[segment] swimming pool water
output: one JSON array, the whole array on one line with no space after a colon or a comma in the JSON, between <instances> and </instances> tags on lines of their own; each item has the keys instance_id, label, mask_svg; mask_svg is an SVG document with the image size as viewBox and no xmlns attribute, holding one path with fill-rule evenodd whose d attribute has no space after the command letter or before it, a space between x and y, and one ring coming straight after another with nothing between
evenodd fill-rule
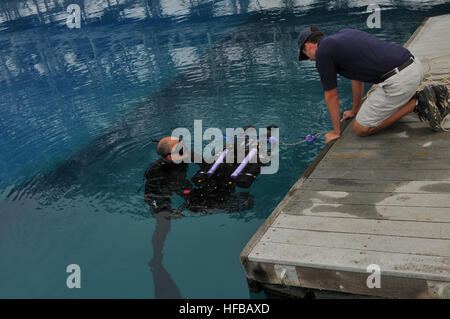
<instances>
[{"instance_id":1,"label":"swimming pool water","mask_svg":"<svg viewBox=\"0 0 450 319\"><path fill-rule=\"evenodd\" d=\"M260 176L250 189L256 200L253 209L236 214L189 215L173 222L164 245L163 263L158 271L158 285L148 264L153 255L151 240L156 225L139 189L144 171L157 157L152 139L169 135L176 127L185 127L193 131L194 120L203 120L203 127L232 128L253 125L261 128L273 123L280 127L280 140L287 142L297 142L308 134L330 130L331 126L318 75L312 62L299 63L296 42L299 29L316 24L328 35L346 27L361 29L387 40L404 44L425 17L449 13L450 5L445 1L369 1L381 5L381 29L369 29L366 24L368 1L255 1L251 0L195 1L168 0L154 1L77 1L82 9L81 29L69 29L65 23L65 10L71 2L51 0L29 1L22 0L1 3L0 11L0 297L77 298L153 298L156 290L164 292L164 283L174 283L184 298L250 298L238 255L248 241L323 147L323 139L311 144L280 148L280 168L277 174ZM81 289L67 289L68 264L79 264L82 274ZM340 78L338 87L342 109L350 109L352 104L350 81ZM181 203L181 198L173 197L174 208ZM188 174L192 176L197 169L190 167Z\"/></svg>"}]
</instances>

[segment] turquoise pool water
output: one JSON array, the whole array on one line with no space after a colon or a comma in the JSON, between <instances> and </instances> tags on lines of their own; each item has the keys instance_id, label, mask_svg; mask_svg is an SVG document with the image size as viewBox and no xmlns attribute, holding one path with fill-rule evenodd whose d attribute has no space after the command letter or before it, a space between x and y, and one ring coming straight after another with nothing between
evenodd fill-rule
<instances>
[{"instance_id":1,"label":"turquoise pool water","mask_svg":"<svg viewBox=\"0 0 450 319\"><path fill-rule=\"evenodd\" d=\"M203 120L203 127L232 128L250 124L261 128L273 123L279 126L281 141L296 142L308 134L332 129L321 87L313 62L298 63L297 36L299 30L308 25L318 25L328 35L344 27L358 28L395 43L405 43L425 17L449 13L450 5L444 1L255 1L251 0L195 1L73 1L81 6L82 18L81 29L68 29L65 12L70 1L32 1L3 2L0 7L0 298L154 298L155 290L164 294L165 284L175 285L183 298L246 298L250 297L238 255L248 241L323 147L324 140L312 144L280 148L280 168L277 174L260 176L250 189L256 200L253 209L235 214L192 215L173 221L164 246L163 262L156 271L158 286L149 263L153 255L151 240L156 223L138 190L145 170L157 157L152 139L167 135L178 126L193 130L194 120ZM381 29L369 29L366 24L368 2L381 5ZM81 289L69 289L66 285L68 264L78 264L81 269ZM342 109L350 109L352 102L350 81L340 78L339 89ZM174 208L182 202L175 196L173 200ZM191 176L197 171L192 166L187 173Z\"/></svg>"}]
</instances>

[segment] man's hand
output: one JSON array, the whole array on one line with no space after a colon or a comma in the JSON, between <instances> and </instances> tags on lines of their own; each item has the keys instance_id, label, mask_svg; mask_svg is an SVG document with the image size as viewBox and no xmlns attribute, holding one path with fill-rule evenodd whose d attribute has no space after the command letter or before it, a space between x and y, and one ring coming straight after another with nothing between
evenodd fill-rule
<instances>
[{"instance_id":1,"label":"man's hand","mask_svg":"<svg viewBox=\"0 0 450 319\"><path fill-rule=\"evenodd\" d=\"M345 120L353 118L355 115L355 113L354 112L350 110L351 111L344 111L343 116L341 120L341 122L345 121Z\"/></svg>"},{"instance_id":2,"label":"man's hand","mask_svg":"<svg viewBox=\"0 0 450 319\"><path fill-rule=\"evenodd\" d=\"M334 140L340 137L340 134L339 134L334 131L330 131L332 132L328 132L325 136L325 140L326 144L333 140Z\"/></svg>"}]
</instances>

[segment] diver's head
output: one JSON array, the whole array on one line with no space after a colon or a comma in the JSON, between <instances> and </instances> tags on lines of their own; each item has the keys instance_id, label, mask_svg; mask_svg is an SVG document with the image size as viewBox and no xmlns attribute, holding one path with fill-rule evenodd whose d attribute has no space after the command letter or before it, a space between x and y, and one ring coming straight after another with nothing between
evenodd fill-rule
<instances>
[{"instance_id":1,"label":"diver's head","mask_svg":"<svg viewBox=\"0 0 450 319\"><path fill-rule=\"evenodd\" d=\"M168 136L161 139L158 143L157 148L157 152L161 157L164 161L172 163L181 163L183 159L187 158L189 154L185 154L182 152L188 153L184 148L183 142L178 139L177 137Z\"/></svg>"}]
</instances>

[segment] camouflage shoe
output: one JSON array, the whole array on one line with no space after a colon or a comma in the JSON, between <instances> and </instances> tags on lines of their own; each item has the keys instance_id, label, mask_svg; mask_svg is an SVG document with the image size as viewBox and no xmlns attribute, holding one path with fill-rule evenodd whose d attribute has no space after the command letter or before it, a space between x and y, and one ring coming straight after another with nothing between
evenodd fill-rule
<instances>
[{"instance_id":1,"label":"camouflage shoe","mask_svg":"<svg viewBox=\"0 0 450 319\"><path fill-rule=\"evenodd\" d=\"M441 130L441 124L442 118L439 110L437 104L435 92L430 85L426 85L422 91L417 92L417 96L418 102L414 110L414 112L418 114L420 120L423 121L424 119L427 120L432 130L436 132Z\"/></svg>"},{"instance_id":2,"label":"camouflage shoe","mask_svg":"<svg viewBox=\"0 0 450 319\"><path fill-rule=\"evenodd\" d=\"M433 85L432 87L434 91L436 96L437 106L440 112L442 118L444 118L450 111L450 107L448 101L449 95L447 87L444 85Z\"/></svg>"}]
</instances>

